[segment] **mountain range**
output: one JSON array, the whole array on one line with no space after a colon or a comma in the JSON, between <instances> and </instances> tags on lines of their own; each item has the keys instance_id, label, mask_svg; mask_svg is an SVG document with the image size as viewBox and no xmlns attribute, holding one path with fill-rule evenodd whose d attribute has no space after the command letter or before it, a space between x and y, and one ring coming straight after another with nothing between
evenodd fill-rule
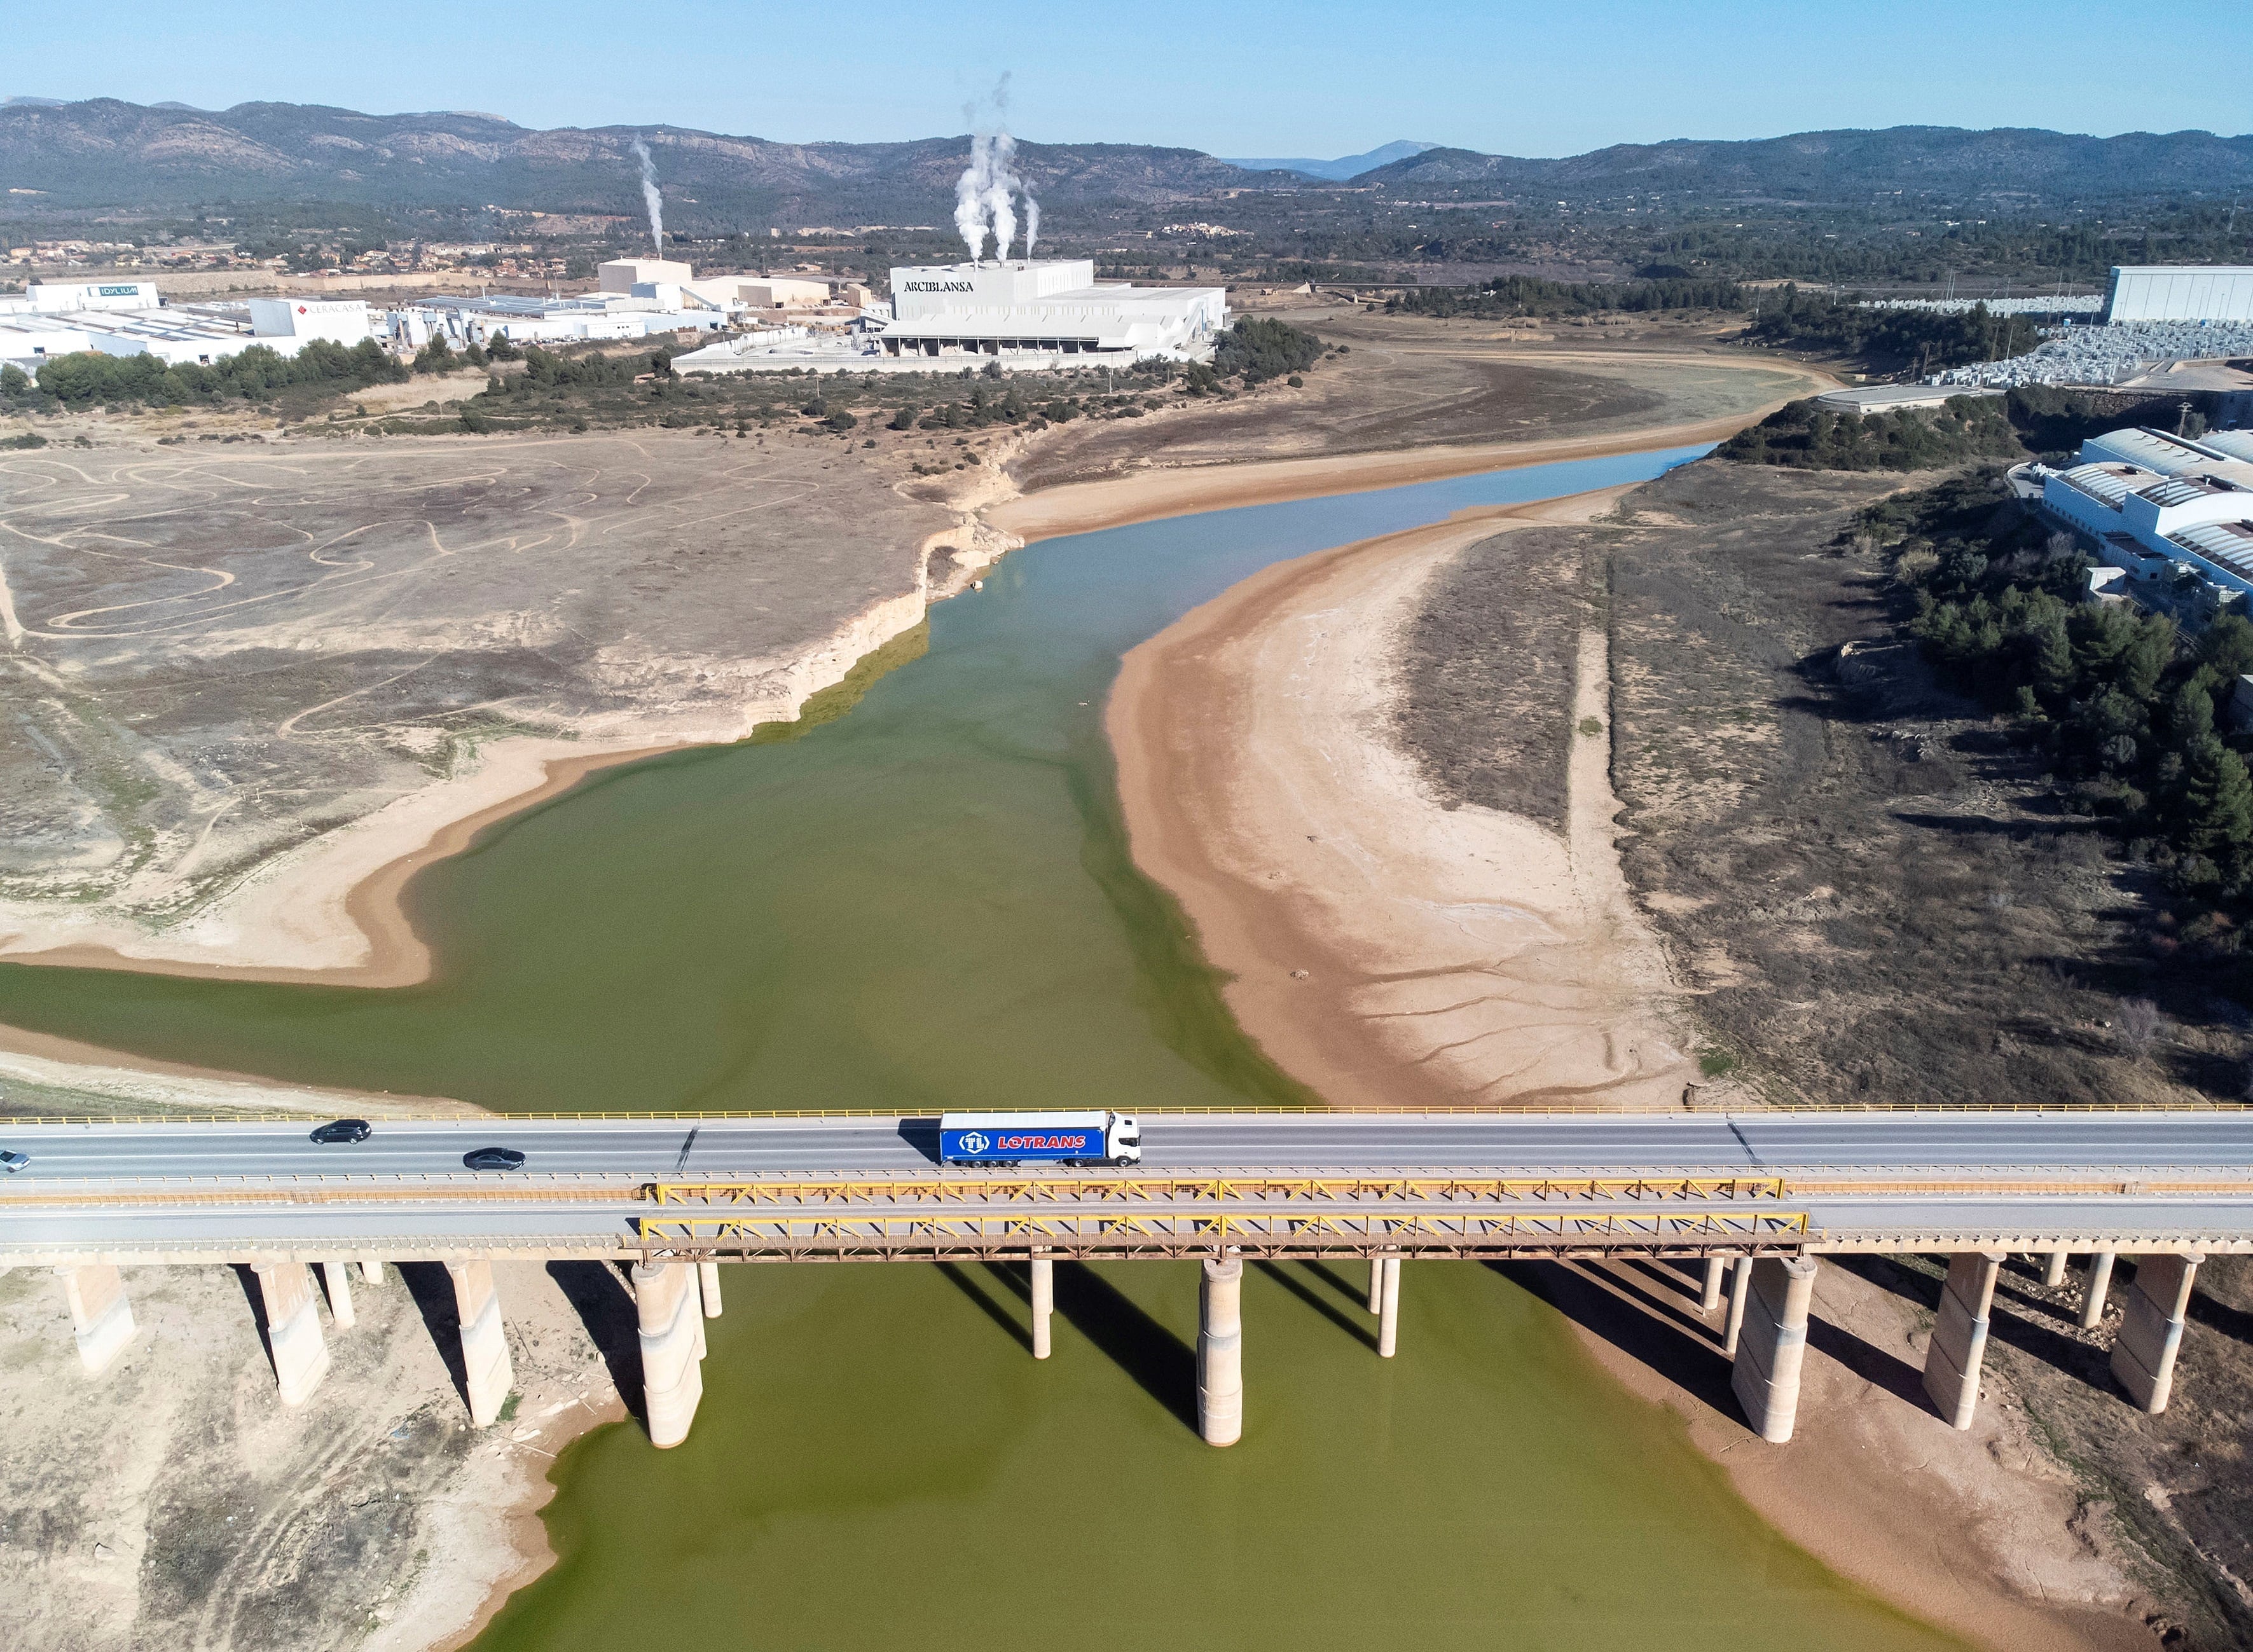
<instances>
[{"instance_id":1,"label":"mountain range","mask_svg":"<svg viewBox=\"0 0 2253 1652\"><path fill-rule=\"evenodd\" d=\"M0 106L0 173L10 209L133 207L164 211L222 203L326 201L407 209L478 207L641 214L635 141L649 144L673 227L696 234L772 222L946 224L971 142L966 136L884 143L792 143L667 126L533 129L491 115L464 112L376 115L320 106L259 101L212 112L179 105L16 98ZM1515 157L1401 141L1339 160L1225 160L1190 149L1125 144L1019 143L1015 163L1045 202L1161 204L1227 190L1327 189L1343 180L1397 193L1463 192L1569 199L1693 191L1747 199L1851 200L1887 192L1958 203L2025 195L2045 200L2233 192L2253 185L2253 137L2187 132L2096 137L2040 130L1905 127L1810 133L1755 141L1679 141L1613 147L1559 159Z\"/></svg>"},{"instance_id":2,"label":"mountain range","mask_svg":"<svg viewBox=\"0 0 2253 1652\"><path fill-rule=\"evenodd\" d=\"M1893 190L1963 199L2019 192L2076 199L2199 192L2225 193L2253 185L2253 136L2221 136L2201 131L2127 134L2104 138L2032 129L1966 129L1938 126L1805 132L1771 139L1740 141L1674 140L1654 144L1619 145L1559 159L1526 159L1449 148L1429 149L1364 173L1354 181L1411 188L1477 186L1586 194L1688 191L1812 199Z\"/></svg>"},{"instance_id":3,"label":"mountain range","mask_svg":"<svg viewBox=\"0 0 2253 1652\"><path fill-rule=\"evenodd\" d=\"M1436 143L1408 140L1397 140L1365 152L1327 160L1305 157L1286 158L1230 158L1227 164L1250 171L1288 171L1333 181L1345 181L1381 166L1441 147Z\"/></svg>"}]
</instances>

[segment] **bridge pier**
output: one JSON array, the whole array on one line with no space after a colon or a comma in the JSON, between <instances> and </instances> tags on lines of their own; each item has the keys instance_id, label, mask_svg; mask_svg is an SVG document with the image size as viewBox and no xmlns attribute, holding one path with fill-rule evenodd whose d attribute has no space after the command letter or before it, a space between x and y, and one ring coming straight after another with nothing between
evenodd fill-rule
<instances>
[{"instance_id":1,"label":"bridge pier","mask_svg":"<svg viewBox=\"0 0 2253 1652\"><path fill-rule=\"evenodd\" d=\"M1380 1314L1384 1276L1383 1258L1373 1254L1369 1259L1369 1269L1366 1311L1372 1315Z\"/></svg>"},{"instance_id":2,"label":"bridge pier","mask_svg":"<svg viewBox=\"0 0 2253 1652\"><path fill-rule=\"evenodd\" d=\"M471 1425L483 1428L497 1421L513 1384L513 1363L489 1260L482 1258L465 1262L450 1262L446 1265L455 1289Z\"/></svg>"},{"instance_id":3,"label":"bridge pier","mask_svg":"<svg viewBox=\"0 0 2253 1652\"><path fill-rule=\"evenodd\" d=\"M1699 1310L1701 1315L1710 1316L1717 1310L1721 1300L1726 1258L1718 1255L1706 1257L1705 1263Z\"/></svg>"},{"instance_id":4,"label":"bridge pier","mask_svg":"<svg viewBox=\"0 0 2253 1652\"><path fill-rule=\"evenodd\" d=\"M356 1322L350 1278L351 1264L324 1261L321 1265L333 1321L339 1329L351 1329Z\"/></svg>"},{"instance_id":5,"label":"bridge pier","mask_svg":"<svg viewBox=\"0 0 2253 1652\"><path fill-rule=\"evenodd\" d=\"M73 1318L76 1344L83 1366L90 1376L100 1376L122 1352L135 1335L136 1325L117 1267L108 1264L92 1264L72 1267L57 1267Z\"/></svg>"},{"instance_id":6,"label":"bridge pier","mask_svg":"<svg viewBox=\"0 0 2253 1652\"><path fill-rule=\"evenodd\" d=\"M1397 1349L1401 1258L1396 1255L1379 1258L1380 1273L1378 1352L1380 1357L1392 1358Z\"/></svg>"},{"instance_id":7,"label":"bridge pier","mask_svg":"<svg viewBox=\"0 0 2253 1652\"><path fill-rule=\"evenodd\" d=\"M1740 1256L1734 1259L1730 1300L1722 1350L1726 1357L1734 1359L1739 1351L1749 1295L1754 1259L1749 1256Z\"/></svg>"},{"instance_id":8,"label":"bridge pier","mask_svg":"<svg viewBox=\"0 0 2253 1652\"><path fill-rule=\"evenodd\" d=\"M1957 1430L1969 1430L1975 1414L1995 1287L2005 1252L1964 1252L1952 1256L1929 1345L1923 1376L1923 1388L1942 1418Z\"/></svg>"},{"instance_id":9,"label":"bridge pier","mask_svg":"<svg viewBox=\"0 0 2253 1652\"><path fill-rule=\"evenodd\" d=\"M2112 1249L2107 1248L2095 1251L2090 1258L2079 1323L2083 1329L2095 1329L2102 1321L2116 1256Z\"/></svg>"},{"instance_id":10,"label":"bridge pier","mask_svg":"<svg viewBox=\"0 0 2253 1652\"><path fill-rule=\"evenodd\" d=\"M1753 1429L1771 1443L1786 1443L1793 1432L1807 1333L1806 1329L1817 1266L1815 1258L1763 1258L1749 1261L1749 1284L1731 1385Z\"/></svg>"},{"instance_id":11,"label":"bridge pier","mask_svg":"<svg viewBox=\"0 0 2253 1652\"><path fill-rule=\"evenodd\" d=\"M322 1330L309 1268L300 1261L254 1262L267 1321L268 1339L282 1405L292 1407L303 1405L313 1395L329 1368L331 1358Z\"/></svg>"},{"instance_id":12,"label":"bridge pier","mask_svg":"<svg viewBox=\"0 0 2253 1652\"><path fill-rule=\"evenodd\" d=\"M2168 1254L2141 1256L2124 1304L2124 1321L2111 1356L2111 1372L2138 1407L2155 1415L2166 1410L2171 1393L2173 1371L2197 1269L2204 1260L2202 1254Z\"/></svg>"},{"instance_id":13,"label":"bridge pier","mask_svg":"<svg viewBox=\"0 0 2253 1652\"><path fill-rule=\"evenodd\" d=\"M2042 1283L2046 1288L2055 1289L2062 1286L2065 1280L2069 1258L2067 1249L2061 1247L2047 1253Z\"/></svg>"},{"instance_id":14,"label":"bridge pier","mask_svg":"<svg viewBox=\"0 0 2253 1652\"><path fill-rule=\"evenodd\" d=\"M359 1264L363 1282L372 1286L380 1285L383 1281L383 1264L379 1258L363 1258Z\"/></svg>"},{"instance_id":15,"label":"bridge pier","mask_svg":"<svg viewBox=\"0 0 2253 1652\"><path fill-rule=\"evenodd\" d=\"M722 1314L722 1304L718 1264L715 1261L703 1260L698 1263L699 1293L703 1314L708 1319L716 1319Z\"/></svg>"},{"instance_id":16,"label":"bridge pier","mask_svg":"<svg viewBox=\"0 0 2253 1652\"><path fill-rule=\"evenodd\" d=\"M1243 1401L1241 1294L1244 1265L1240 1255L1231 1253L1203 1261L1197 1356L1198 1411L1200 1432L1207 1443L1220 1447L1238 1442L1242 1433Z\"/></svg>"},{"instance_id":17,"label":"bridge pier","mask_svg":"<svg viewBox=\"0 0 2253 1652\"><path fill-rule=\"evenodd\" d=\"M645 1412L652 1444L663 1449L676 1446L687 1438L701 1396L701 1359L703 1352L703 1319L694 1304L696 1274L689 1264L675 1263L636 1264L631 1272L639 1320L639 1340L644 1373Z\"/></svg>"},{"instance_id":18,"label":"bridge pier","mask_svg":"<svg viewBox=\"0 0 2253 1652\"><path fill-rule=\"evenodd\" d=\"M1052 1350L1051 1324L1054 1298L1054 1263L1051 1258L1036 1255L1029 1260L1032 1350L1034 1358L1044 1360L1050 1357Z\"/></svg>"}]
</instances>

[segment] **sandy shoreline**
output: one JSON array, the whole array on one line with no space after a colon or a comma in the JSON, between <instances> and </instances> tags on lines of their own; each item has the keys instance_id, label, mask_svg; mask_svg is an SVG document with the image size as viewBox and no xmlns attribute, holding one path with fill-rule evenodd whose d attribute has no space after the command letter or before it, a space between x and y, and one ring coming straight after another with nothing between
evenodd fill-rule
<instances>
[{"instance_id":1,"label":"sandy shoreline","mask_svg":"<svg viewBox=\"0 0 2253 1652\"><path fill-rule=\"evenodd\" d=\"M1673 993L1659 950L1628 897L1608 827L1615 812L1598 741L1575 742L1573 829L1566 837L1493 809L1442 807L1384 731L1392 690L1392 646L1432 573L1475 541L1517 526L1587 520L1610 509L1623 488L1462 513L1452 520L1300 558L1253 575L1128 653L1106 714L1135 863L1182 901L1210 961L1233 976L1225 993L1240 1022L1283 1067L1336 1104L1404 1107L1494 1105L1657 1107L1674 1106L1694 1071L1668 1008ZM1601 717L1608 698L1601 632L1585 633L1575 714Z\"/></svg>"},{"instance_id":2,"label":"sandy shoreline","mask_svg":"<svg viewBox=\"0 0 2253 1652\"><path fill-rule=\"evenodd\" d=\"M1129 653L1106 714L1135 864L1181 900L1243 1026L1282 1067L1335 1103L1411 1107L1437 1105L1676 1105L1695 1072L1671 1011L1676 993L1615 853L1608 738L1573 738L1565 832L1487 809L1443 807L1392 739L1392 655L1430 575L1474 542L1513 527L1598 517L1626 488L1486 511L1263 569ZM1811 1354L1797 1439L1781 1450L1760 1445L1738 1418L1711 1327L1697 1324L1694 1290L1670 1267L1572 1267L1553 1293L1594 1360L1627 1388L1670 1411L1766 1521L1836 1571L1907 1611L2003 1652L2147 1646L2125 1565L2094 1537L2072 1475L2055 1463L1996 1377L1971 1435L1947 1430L1915 1395L1926 1315L1852 1271L1824 1268L1817 1314L1867 1351L1853 1358L1831 1336ZM1609 722L1605 638L1592 626L1581 634L1572 721ZM1866 1373L1909 1371L1907 1388Z\"/></svg>"}]
</instances>

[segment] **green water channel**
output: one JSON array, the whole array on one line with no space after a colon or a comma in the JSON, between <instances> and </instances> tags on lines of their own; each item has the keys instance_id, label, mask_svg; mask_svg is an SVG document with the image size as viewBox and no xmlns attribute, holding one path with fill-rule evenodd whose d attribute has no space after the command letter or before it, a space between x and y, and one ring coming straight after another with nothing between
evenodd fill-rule
<instances>
[{"instance_id":1,"label":"green water channel","mask_svg":"<svg viewBox=\"0 0 2253 1652\"><path fill-rule=\"evenodd\" d=\"M1957 1645L1844 1583L1761 1524L1665 1412L1632 1398L1601 1372L1525 1272L1438 1261L1405 1269L1402 1356L1381 1362L1358 1307L1361 1265L1253 1266L1245 1286L1247 1434L1225 1453L1193 1432L1194 1265L1059 1265L1056 1357L1033 1363L1016 1270L879 1265L731 1268L691 1439L659 1454L633 1425L601 1428L562 1453L548 1523L560 1564L513 1598L477 1646L538 1652L655 1643L709 1649L1179 1649L1710 1648L1886 1651ZM1489 504L1545 498L1652 476L1695 450L1559 464L1320 501L1233 511L1050 541L1015 554L788 729L601 773L415 879L407 901L439 965L429 984L381 993L0 966L0 1021L142 1053L295 1080L464 1098L501 1109L614 1111L1040 1105L1193 1105L1305 1098L1235 1028L1177 911L1127 861L1100 711L1122 651L1273 561Z\"/></svg>"},{"instance_id":2,"label":"green water channel","mask_svg":"<svg viewBox=\"0 0 2253 1652\"><path fill-rule=\"evenodd\" d=\"M462 1098L500 1110L616 1112L1072 1105L1141 1107L1310 1099L1241 1036L1171 901L1133 870L1126 851L1101 711L1122 652L1272 561L1440 519L1465 506L1542 498L1647 477L1701 449L1545 466L1319 500L1217 512L1046 541L1004 559L976 592L934 608L921 655L871 681L844 715L834 694L798 728L604 770L411 880L405 903L437 961L427 984L384 992L0 965L0 1022L155 1056L300 1082Z\"/></svg>"}]
</instances>

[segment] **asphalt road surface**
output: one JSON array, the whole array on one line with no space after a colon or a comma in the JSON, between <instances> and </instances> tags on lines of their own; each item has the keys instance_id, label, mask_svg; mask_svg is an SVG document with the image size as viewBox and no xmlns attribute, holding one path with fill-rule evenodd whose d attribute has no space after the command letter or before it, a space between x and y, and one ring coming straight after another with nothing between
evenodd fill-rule
<instances>
[{"instance_id":1,"label":"asphalt road surface","mask_svg":"<svg viewBox=\"0 0 2253 1652\"><path fill-rule=\"evenodd\" d=\"M1259 1171L1444 1168L1500 1175L1632 1173L1774 1175L1945 1170L2004 1176L2096 1171L2253 1175L2253 1112L2130 1112L1776 1113L1660 1115L1148 1115L1143 1119L1144 1169ZM936 1118L704 1121L471 1119L376 1123L366 1142L324 1147L310 1141L311 1124L0 1125L0 1146L29 1154L31 1164L0 1185L0 1192L60 1178L464 1175L463 1154L480 1146L507 1146L527 1154L526 1173L608 1175L637 1181L792 1172L895 1172L936 1168Z\"/></svg>"}]
</instances>

